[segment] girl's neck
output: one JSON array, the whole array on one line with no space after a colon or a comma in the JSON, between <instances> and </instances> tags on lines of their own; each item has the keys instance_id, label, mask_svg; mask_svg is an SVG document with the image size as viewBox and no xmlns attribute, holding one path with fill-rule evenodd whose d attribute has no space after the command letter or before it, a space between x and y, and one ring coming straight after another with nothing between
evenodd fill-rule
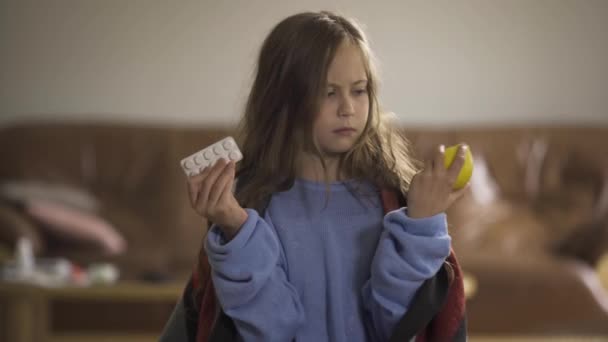
<instances>
[{"instance_id":1,"label":"girl's neck","mask_svg":"<svg viewBox=\"0 0 608 342\"><path fill-rule=\"evenodd\" d=\"M317 182L330 182L343 181L347 179L345 173L340 170L340 156L330 157L324 158L325 162L326 170L324 169L319 157L310 153L301 153L298 159L297 172L296 176L302 179Z\"/></svg>"}]
</instances>

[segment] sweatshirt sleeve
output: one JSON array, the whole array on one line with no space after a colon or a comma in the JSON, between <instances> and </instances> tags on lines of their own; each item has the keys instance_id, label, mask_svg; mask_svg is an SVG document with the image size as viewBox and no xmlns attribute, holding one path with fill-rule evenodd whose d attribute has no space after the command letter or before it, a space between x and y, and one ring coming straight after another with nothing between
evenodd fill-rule
<instances>
[{"instance_id":1,"label":"sweatshirt sleeve","mask_svg":"<svg viewBox=\"0 0 608 342\"><path fill-rule=\"evenodd\" d=\"M416 219L408 217L406 207L389 213L384 217L382 234L372 262L370 279L364 284L362 291L363 304L370 321L370 329L375 341L387 341L399 321L406 312L410 303L419 287L428 279L437 273L450 253L451 239L447 231L446 215L442 213L428 218Z\"/></svg>"},{"instance_id":2,"label":"sweatshirt sleeve","mask_svg":"<svg viewBox=\"0 0 608 342\"><path fill-rule=\"evenodd\" d=\"M295 289L287 280L285 258L277 236L269 217L262 219L255 210L247 209L248 218L236 236L225 244L220 228L216 226L212 226L207 238L205 246L212 271L212 278L220 305L225 313L234 320L238 333L244 341L289 341L295 337L297 328L304 322L304 312L298 295Z\"/></svg>"}]
</instances>

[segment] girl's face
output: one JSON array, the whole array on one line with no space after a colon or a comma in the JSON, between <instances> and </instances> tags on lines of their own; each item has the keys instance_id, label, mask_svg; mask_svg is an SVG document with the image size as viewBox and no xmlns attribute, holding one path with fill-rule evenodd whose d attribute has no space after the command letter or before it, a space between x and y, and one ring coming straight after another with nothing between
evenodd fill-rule
<instances>
[{"instance_id":1,"label":"girl's face","mask_svg":"<svg viewBox=\"0 0 608 342\"><path fill-rule=\"evenodd\" d=\"M362 54L357 46L348 42L344 42L339 47L328 69L326 91L322 96L320 110L313 122L313 137L323 153L330 157L335 157L350 150L362 133L365 127L369 113L369 98L367 88L367 79Z\"/></svg>"}]
</instances>

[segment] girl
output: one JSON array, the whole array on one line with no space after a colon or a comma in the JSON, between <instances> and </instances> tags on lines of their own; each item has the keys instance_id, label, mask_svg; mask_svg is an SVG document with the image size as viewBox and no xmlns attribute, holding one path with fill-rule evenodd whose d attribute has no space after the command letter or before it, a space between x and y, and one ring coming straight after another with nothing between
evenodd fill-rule
<instances>
[{"instance_id":1,"label":"girl","mask_svg":"<svg viewBox=\"0 0 608 342\"><path fill-rule=\"evenodd\" d=\"M240 144L244 157L237 171L233 162L221 161L188 180L189 197L194 211L213 223L205 237L198 267L160 340L221 341L356 341L465 340L463 292L459 269L451 250L444 212L465 190L453 191L452 186L464 161L465 146L461 147L456 160L447 171L443 165L443 146L419 173L403 138L393 130L379 108L377 97L377 79L367 41L362 31L350 20L328 12L299 14L286 18L273 29L261 47L256 76L247 103L241 127ZM238 179L234 193L235 173Z\"/></svg>"}]
</instances>

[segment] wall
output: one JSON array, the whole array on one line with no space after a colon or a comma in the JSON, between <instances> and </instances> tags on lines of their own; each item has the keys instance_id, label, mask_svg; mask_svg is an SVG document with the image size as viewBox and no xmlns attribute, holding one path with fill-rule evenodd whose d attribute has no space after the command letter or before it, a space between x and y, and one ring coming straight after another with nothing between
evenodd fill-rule
<instances>
[{"instance_id":1,"label":"wall","mask_svg":"<svg viewBox=\"0 0 608 342\"><path fill-rule=\"evenodd\" d=\"M302 10L332 9L357 18L366 28L381 65L382 81L381 98L386 109L396 112L403 123L409 125L460 125L553 123L607 124L608 117L608 0L564 0L360 1L252 1L70 0L36 1L0 0L0 124L30 119L118 120L194 125L212 124L231 125L238 120L250 80L257 50L266 33L283 17Z\"/></svg>"}]
</instances>

